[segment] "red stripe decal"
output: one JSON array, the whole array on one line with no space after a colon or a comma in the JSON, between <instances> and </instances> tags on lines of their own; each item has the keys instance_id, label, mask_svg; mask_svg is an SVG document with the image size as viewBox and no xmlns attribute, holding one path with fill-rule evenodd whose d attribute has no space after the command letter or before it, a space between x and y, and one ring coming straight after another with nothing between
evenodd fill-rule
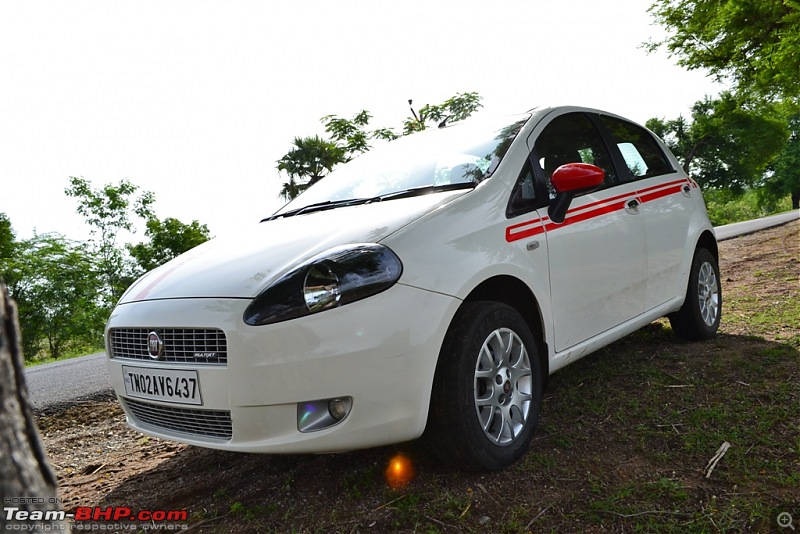
<instances>
[{"instance_id":1,"label":"red stripe decal","mask_svg":"<svg viewBox=\"0 0 800 534\"><path fill-rule=\"evenodd\" d=\"M569 214L589 209L597 206L603 204L611 203L625 198L633 195L636 193L628 193L619 195L603 200L598 201L575 208L570 209L566 212Z\"/></svg>"},{"instance_id":2,"label":"red stripe decal","mask_svg":"<svg viewBox=\"0 0 800 534\"><path fill-rule=\"evenodd\" d=\"M687 179L680 179L682 180L677 180L670 182L649 187L641 190L637 190L637 194L642 194L653 190L670 187L671 186L682 185L687 183Z\"/></svg>"},{"instance_id":3,"label":"red stripe decal","mask_svg":"<svg viewBox=\"0 0 800 534\"><path fill-rule=\"evenodd\" d=\"M548 217L537 218L510 226L506 228L505 239L509 243L563 227L617 211L625 208L626 200L630 198L637 198L642 204L681 192L682 186L687 183L694 187L698 187L690 177L650 187L635 192L619 195L568 210L566 220L560 224L550 221Z\"/></svg>"},{"instance_id":4,"label":"red stripe decal","mask_svg":"<svg viewBox=\"0 0 800 534\"><path fill-rule=\"evenodd\" d=\"M661 190L652 192L641 196L641 202L643 203L651 201L680 192L681 190L681 185L677 185Z\"/></svg>"},{"instance_id":5,"label":"red stripe decal","mask_svg":"<svg viewBox=\"0 0 800 534\"><path fill-rule=\"evenodd\" d=\"M511 226L506 229L506 241L510 243L511 242L533 236L544 232L544 227L540 218L535 219Z\"/></svg>"}]
</instances>

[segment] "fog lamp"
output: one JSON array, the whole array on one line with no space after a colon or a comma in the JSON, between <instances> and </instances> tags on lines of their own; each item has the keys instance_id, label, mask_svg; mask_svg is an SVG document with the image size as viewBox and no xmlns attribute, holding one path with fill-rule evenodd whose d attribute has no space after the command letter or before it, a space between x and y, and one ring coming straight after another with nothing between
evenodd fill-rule
<instances>
[{"instance_id":1,"label":"fog lamp","mask_svg":"<svg viewBox=\"0 0 800 534\"><path fill-rule=\"evenodd\" d=\"M299 431L304 433L322 430L333 426L345 419L351 410L352 406L352 397L338 397L331 399L324 399L306 402L297 404L297 427Z\"/></svg>"},{"instance_id":2,"label":"fog lamp","mask_svg":"<svg viewBox=\"0 0 800 534\"><path fill-rule=\"evenodd\" d=\"M349 411L350 405L351 403L349 398L337 398L331 400L328 404L328 410L330 414L337 422L342 420L346 416Z\"/></svg>"}]
</instances>

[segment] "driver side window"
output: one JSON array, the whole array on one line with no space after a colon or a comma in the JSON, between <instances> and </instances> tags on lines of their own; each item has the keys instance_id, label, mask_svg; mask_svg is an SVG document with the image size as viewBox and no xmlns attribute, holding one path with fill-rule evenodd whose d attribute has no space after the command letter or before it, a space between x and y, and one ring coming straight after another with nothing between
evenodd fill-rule
<instances>
[{"instance_id":1,"label":"driver side window","mask_svg":"<svg viewBox=\"0 0 800 534\"><path fill-rule=\"evenodd\" d=\"M550 180L553 172L559 167L567 163L587 163L592 164L604 170L606 174L603 188L617 183L617 178L609 154L599 133L587 115L583 113L570 113L558 117L548 124L539 136L534 146L535 153L538 158L538 164L544 175L550 199L555 198L555 193Z\"/></svg>"}]
</instances>

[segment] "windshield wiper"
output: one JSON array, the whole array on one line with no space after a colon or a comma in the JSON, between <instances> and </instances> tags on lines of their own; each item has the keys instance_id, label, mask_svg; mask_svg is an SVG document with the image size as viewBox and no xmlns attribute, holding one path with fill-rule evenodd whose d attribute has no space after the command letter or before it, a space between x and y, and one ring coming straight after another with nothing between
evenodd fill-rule
<instances>
[{"instance_id":1,"label":"windshield wiper","mask_svg":"<svg viewBox=\"0 0 800 534\"><path fill-rule=\"evenodd\" d=\"M348 199L332 201L325 201L308 205L303 207L270 216L263 219L259 222L271 221L279 218L295 216L304 213L308 213L330 209L342 206L346 206L362 204L372 201L370 198L364 198L360 199Z\"/></svg>"},{"instance_id":2,"label":"windshield wiper","mask_svg":"<svg viewBox=\"0 0 800 534\"><path fill-rule=\"evenodd\" d=\"M326 210L344 206L351 206L383 201L424 195L430 193L464 189L472 189L477 185L472 182L460 182L462 183L424 186L397 191L369 198L361 198L319 202L264 218L259 222L264 222L286 217Z\"/></svg>"},{"instance_id":3,"label":"windshield wiper","mask_svg":"<svg viewBox=\"0 0 800 534\"><path fill-rule=\"evenodd\" d=\"M432 185L406 189L385 194L371 199L372 201L379 200L381 201L425 195L430 193L466 189L473 189L478 184L471 182L463 182L438 185Z\"/></svg>"}]
</instances>

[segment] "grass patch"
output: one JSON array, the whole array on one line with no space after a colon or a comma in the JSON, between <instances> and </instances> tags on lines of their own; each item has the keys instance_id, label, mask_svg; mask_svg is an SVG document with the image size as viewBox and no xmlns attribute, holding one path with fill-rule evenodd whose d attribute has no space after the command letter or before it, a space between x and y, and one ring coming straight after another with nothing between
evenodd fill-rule
<instances>
[{"instance_id":1,"label":"grass patch","mask_svg":"<svg viewBox=\"0 0 800 534\"><path fill-rule=\"evenodd\" d=\"M661 320L555 373L544 396L539 426L530 449L516 464L501 472L483 473L460 472L442 467L422 442L323 456L267 456L226 453L189 447L145 473L123 479L113 491L103 490L102 505L189 509L194 532L333 533L366 532L478 533L563 532L647 532L651 533L784 532L777 525L778 513L789 512L800 520L800 285L798 281L797 222L785 228L722 243L723 321L720 334L711 341L688 343L675 338L667 321ZM406 486L392 489L384 476L391 459L400 452L412 461L416 475ZM183 500L151 493L160 481L169 488L194 487ZM724 441L731 445L710 473L707 466ZM134 445L132 454L144 454L148 445Z\"/></svg>"},{"instance_id":2,"label":"grass patch","mask_svg":"<svg viewBox=\"0 0 800 534\"><path fill-rule=\"evenodd\" d=\"M105 351L105 347L101 345L102 346L83 346L71 349L62 356L58 358L45 357L29 359L24 362L25 367L29 367L71 359Z\"/></svg>"},{"instance_id":3,"label":"grass patch","mask_svg":"<svg viewBox=\"0 0 800 534\"><path fill-rule=\"evenodd\" d=\"M734 296L725 300L726 312L726 322L734 326L748 329L751 335L762 336L773 335L776 340L783 341L796 348L800 348L800 298L798 298L800 291L796 291L786 295L773 296L766 303L761 297L747 295ZM796 280L786 282L797 284Z\"/></svg>"},{"instance_id":4,"label":"grass patch","mask_svg":"<svg viewBox=\"0 0 800 534\"><path fill-rule=\"evenodd\" d=\"M790 195L776 201L768 200L756 190L748 190L742 195L736 195L726 190L718 190L708 189L703 191L703 195L706 202L709 217L713 225L716 226L756 219L767 216L792 210Z\"/></svg>"}]
</instances>

